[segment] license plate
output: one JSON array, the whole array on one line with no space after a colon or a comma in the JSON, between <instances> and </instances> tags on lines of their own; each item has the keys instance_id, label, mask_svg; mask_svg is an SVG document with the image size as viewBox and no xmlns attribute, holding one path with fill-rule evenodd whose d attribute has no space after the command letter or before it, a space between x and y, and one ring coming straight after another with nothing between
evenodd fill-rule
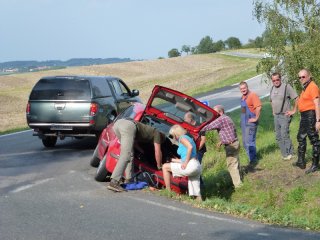
<instances>
[{"instance_id":1,"label":"license plate","mask_svg":"<svg viewBox=\"0 0 320 240\"><path fill-rule=\"evenodd\" d=\"M54 125L53 124L50 128L50 130L72 130L72 127L70 126Z\"/></svg>"}]
</instances>

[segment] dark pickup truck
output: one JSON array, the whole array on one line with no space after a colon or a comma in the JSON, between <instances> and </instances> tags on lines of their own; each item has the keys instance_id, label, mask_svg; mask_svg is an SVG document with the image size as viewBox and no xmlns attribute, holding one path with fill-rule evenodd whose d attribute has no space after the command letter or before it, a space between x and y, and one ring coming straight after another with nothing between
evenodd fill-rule
<instances>
[{"instance_id":1,"label":"dark pickup truck","mask_svg":"<svg viewBox=\"0 0 320 240\"><path fill-rule=\"evenodd\" d=\"M116 77L106 76L51 76L41 78L35 85L30 94L26 110L27 123L34 131L33 135L38 136L46 147L54 147L58 138L63 139L66 137L98 137L104 128L123 110L132 104L132 102L141 102L138 90L130 90L128 86L120 79Z\"/></svg>"}]
</instances>

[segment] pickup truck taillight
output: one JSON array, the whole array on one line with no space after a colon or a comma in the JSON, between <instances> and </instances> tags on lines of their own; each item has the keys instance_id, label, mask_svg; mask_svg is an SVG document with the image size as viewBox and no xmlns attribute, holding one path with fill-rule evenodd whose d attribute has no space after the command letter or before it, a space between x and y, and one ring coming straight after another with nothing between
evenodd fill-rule
<instances>
[{"instance_id":1,"label":"pickup truck taillight","mask_svg":"<svg viewBox=\"0 0 320 240\"><path fill-rule=\"evenodd\" d=\"M30 104L29 101L26 107L26 114L30 114Z\"/></svg>"},{"instance_id":2,"label":"pickup truck taillight","mask_svg":"<svg viewBox=\"0 0 320 240\"><path fill-rule=\"evenodd\" d=\"M90 116L95 116L98 110L98 105L95 103L91 103L90 108Z\"/></svg>"}]
</instances>

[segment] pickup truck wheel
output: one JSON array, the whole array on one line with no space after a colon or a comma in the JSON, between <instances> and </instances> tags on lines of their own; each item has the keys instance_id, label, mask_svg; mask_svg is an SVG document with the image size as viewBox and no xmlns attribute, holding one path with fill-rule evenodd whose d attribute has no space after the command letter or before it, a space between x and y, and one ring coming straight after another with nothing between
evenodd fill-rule
<instances>
[{"instance_id":1,"label":"pickup truck wheel","mask_svg":"<svg viewBox=\"0 0 320 240\"><path fill-rule=\"evenodd\" d=\"M98 145L95 149L95 150L92 157L90 161L90 165L93 167L98 167L100 162L100 159L98 157Z\"/></svg>"},{"instance_id":2,"label":"pickup truck wheel","mask_svg":"<svg viewBox=\"0 0 320 240\"><path fill-rule=\"evenodd\" d=\"M100 162L96 172L95 180L99 182L103 182L107 180L106 179L108 175L108 171L106 169L106 154L103 159Z\"/></svg>"},{"instance_id":3,"label":"pickup truck wheel","mask_svg":"<svg viewBox=\"0 0 320 240\"><path fill-rule=\"evenodd\" d=\"M50 147L54 147L55 146L57 141L57 137L49 136L51 137L47 137L43 139L42 138L42 142L44 146L50 148Z\"/></svg>"}]
</instances>

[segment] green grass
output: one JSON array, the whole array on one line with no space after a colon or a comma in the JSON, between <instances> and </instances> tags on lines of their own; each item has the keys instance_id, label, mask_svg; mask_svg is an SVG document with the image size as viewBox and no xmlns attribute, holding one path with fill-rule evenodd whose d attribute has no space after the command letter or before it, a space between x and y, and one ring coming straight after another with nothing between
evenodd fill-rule
<instances>
[{"instance_id":1,"label":"green grass","mask_svg":"<svg viewBox=\"0 0 320 240\"><path fill-rule=\"evenodd\" d=\"M29 130L31 129L28 127L19 127L17 128L9 129L4 131L0 131L0 135L8 134L22 131Z\"/></svg>"},{"instance_id":2,"label":"green grass","mask_svg":"<svg viewBox=\"0 0 320 240\"><path fill-rule=\"evenodd\" d=\"M207 134L207 140L208 151L205 156L203 162L203 176L206 186L206 190L204 194L206 199L201 205L202 207L267 223L313 230L320 230L320 171L309 175L305 175L304 171L293 167L291 163L297 160L287 161L282 160L280 152L275 140L275 135L273 129L273 118L271 114L271 108L269 103L265 101L263 104L263 108L258 129L257 140L257 146L259 162L255 172L244 175L244 184L242 188L234 190L231 179L226 167L224 148L219 149L215 145L218 136L216 132L212 131ZM298 114L296 114L291 125L291 136L296 150L297 148L296 136L298 130L299 118ZM240 120L240 111L236 111L230 114L236 125L239 138L241 139ZM245 151L241 147L240 156L240 161L242 166L246 165L248 161ZM309 143L307 151L307 159L311 159L311 149Z\"/></svg>"}]
</instances>

